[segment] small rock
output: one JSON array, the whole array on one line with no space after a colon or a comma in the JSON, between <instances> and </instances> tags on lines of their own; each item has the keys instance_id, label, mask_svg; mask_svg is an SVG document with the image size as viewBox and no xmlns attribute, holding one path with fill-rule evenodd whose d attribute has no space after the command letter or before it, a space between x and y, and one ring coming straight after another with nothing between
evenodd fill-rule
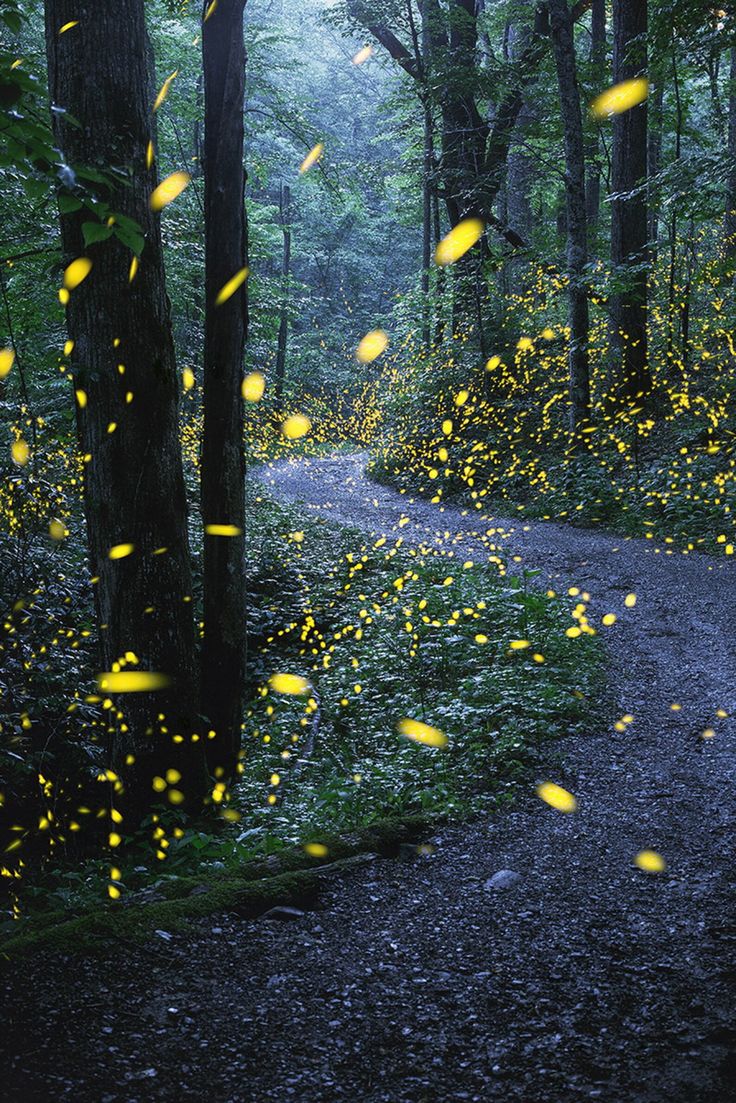
<instances>
[{"instance_id":1,"label":"small rock","mask_svg":"<svg viewBox=\"0 0 736 1103\"><path fill-rule=\"evenodd\" d=\"M166 941L171 941L172 937L171 933L160 929L156 929L154 933L161 938Z\"/></svg>"},{"instance_id":2,"label":"small rock","mask_svg":"<svg viewBox=\"0 0 736 1103\"><path fill-rule=\"evenodd\" d=\"M505 869L497 872L485 882L484 889L490 892L506 890L514 886L521 881L521 876L518 872L511 870Z\"/></svg>"},{"instance_id":3,"label":"small rock","mask_svg":"<svg viewBox=\"0 0 736 1103\"><path fill-rule=\"evenodd\" d=\"M282 921L291 921L299 919L303 917L305 913L299 909L293 907L282 905L277 905L266 912L262 915L262 919Z\"/></svg>"}]
</instances>

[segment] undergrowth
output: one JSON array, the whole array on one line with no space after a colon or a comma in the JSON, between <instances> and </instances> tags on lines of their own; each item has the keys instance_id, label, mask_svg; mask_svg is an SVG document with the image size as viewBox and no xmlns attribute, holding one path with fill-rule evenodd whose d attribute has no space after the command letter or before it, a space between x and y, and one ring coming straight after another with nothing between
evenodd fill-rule
<instances>
[{"instance_id":1,"label":"undergrowth","mask_svg":"<svg viewBox=\"0 0 736 1103\"><path fill-rule=\"evenodd\" d=\"M48 912L76 915L87 910L164 899L188 879L242 877L244 870L272 871L274 861L293 867L295 853L311 860L345 852L345 834L425 815L458 819L507 801L542 740L584 731L593 720L595 697L602 681L599 644L586 631L571 639L569 603L535 589L533 571L511 577L499 556L491 563L410 546L404 540L367 542L361 532L305 517L251 489L248 541L248 604L249 678L241 779L209 818L187 821L179 811L163 803L140 833L126 837L114 854L84 848L76 837L48 854L17 883L16 915L38 917ZM403 717L418 720L444 732L449 742L439 749L400 738L396 726ZM301 675L309 685L304 696L279 694L268 686L274 673ZM119 898L105 904L112 858ZM5 934L18 934L18 919L2 924Z\"/></svg>"}]
</instances>

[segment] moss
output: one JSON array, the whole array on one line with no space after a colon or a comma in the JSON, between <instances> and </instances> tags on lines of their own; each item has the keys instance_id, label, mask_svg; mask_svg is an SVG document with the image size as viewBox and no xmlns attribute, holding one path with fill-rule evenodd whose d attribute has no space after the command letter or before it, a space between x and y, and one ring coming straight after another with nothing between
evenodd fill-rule
<instances>
[{"instance_id":1,"label":"moss","mask_svg":"<svg viewBox=\"0 0 736 1103\"><path fill-rule=\"evenodd\" d=\"M410 816L403 818L388 818L348 835L321 840L328 847L330 862L309 856L301 849L290 850L277 859L280 872L267 876L264 862L248 864L238 877L227 875L211 878L207 884L200 878L178 878L168 886L173 895L171 899L149 903L112 904L70 919L63 912L21 921L22 932L7 940L0 950L0 968L28 954L38 952L72 954L103 952L112 944L122 941L144 942L156 929L183 931L191 919L227 911L249 919L255 918L277 905L284 905L308 908L316 904L323 879L351 864L359 854L375 853L388 858L398 854L401 843L417 840L440 820L424 816Z\"/></svg>"}]
</instances>

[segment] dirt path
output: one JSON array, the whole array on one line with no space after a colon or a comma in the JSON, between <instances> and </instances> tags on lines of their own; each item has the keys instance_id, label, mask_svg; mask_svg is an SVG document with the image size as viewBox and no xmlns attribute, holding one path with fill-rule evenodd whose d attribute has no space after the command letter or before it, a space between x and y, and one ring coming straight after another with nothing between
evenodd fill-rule
<instances>
[{"instance_id":1,"label":"dirt path","mask_svg":"<svg viewBox=\"0 0 736 1103\"><path fill-rule=\"evenodd\" d=\"M736 814L736 563L655 551L654 541L634 541L550 524L506 522L406 498L364 479L360 457L343 456L277 467L261 476L274 493L313 512L375 532L442 542L448 551L473 547L473 532L501 525L508 554L540 569L556 589L575 585L591 593L590 618L613 610L620 618L605 634L618 712L607 729L555 746L565 766L554 777L577 795L581 806L574 817L552 811L531 794L507 814L440 833L433 855L413 862L371 861L335 880L318 911L289 924L216 917L150 951L122 950L105 963L51 962L6 994L27 1036L27 1053L3 1061L13 1099L311 1101L358 1100L370 1103L511 1100L529 1103L601 1098L606 1103L725 1103L736 1098L736 931L733 852ZM649 876L631 865L641 848L656 848L668 861L667 873ZM521 875L512 888L488 892L484 882L503 868ZM627 712L635 718L621 733L612 722ZM628 592L638 594L635 609L623 608Z\"/></svg>"}]
</instances>

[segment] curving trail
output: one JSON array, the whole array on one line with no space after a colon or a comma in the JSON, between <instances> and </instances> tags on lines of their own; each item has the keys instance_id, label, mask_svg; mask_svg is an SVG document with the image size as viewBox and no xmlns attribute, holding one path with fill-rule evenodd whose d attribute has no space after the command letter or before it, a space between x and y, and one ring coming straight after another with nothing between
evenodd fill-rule
<instances>
[{"instance_id":1,"label":"curving trail","mask_svg":"<svg viewBox=\"0 0 736 1103\"><path fill-rule=\"evenodd\" d=\"M736 1098L736 933L733 850L736 820L736 562L655 551L655 543L550 524L502 520L406 497L366 480L360 455L275 465L257 474L270 492L309 511L380 534L394 534L464 552L489 525L504 529L505 554L541 570L543 583L589 591L591 621L612 610L619 618L605 633L616 713L608 729L554 745L562 763L553 776L577 795L581 807L573 817L554 812L530 793L509 813L439 833L433 855L410 862L365 862L336 879L325 894L324 909L290 924L212 918L167 945L164 965L132 949L106 965L56 962L49 980L38 978L37 1004L58 1015L53 1070L44 1081L55 1099L82 1098L69 1079L87 1068L89 1100L188 1099L432 1103L453 1100L563 1103L594 1098L609 1103L725 1103ZM142 1009L134 1022L118 1020L113 1054L96 1026L82 1039L73 996L57 985L64 968L78 974L80 1010L85 991L106 983L113 1004ZM652 877L632 867L632 856L642 848L658 849L668 860L667 873ZM517 871L521 879L506 891L486 892L484 882L501 868ZM28 1059L14 1080L29 1099L40 1075ZM625 712L635 717L620 733L612 725ZM636 607L624 608L624 595L636 592ZM717 734L707 741L698 736L710 726Z\"/></svg>"}]
</instances>

